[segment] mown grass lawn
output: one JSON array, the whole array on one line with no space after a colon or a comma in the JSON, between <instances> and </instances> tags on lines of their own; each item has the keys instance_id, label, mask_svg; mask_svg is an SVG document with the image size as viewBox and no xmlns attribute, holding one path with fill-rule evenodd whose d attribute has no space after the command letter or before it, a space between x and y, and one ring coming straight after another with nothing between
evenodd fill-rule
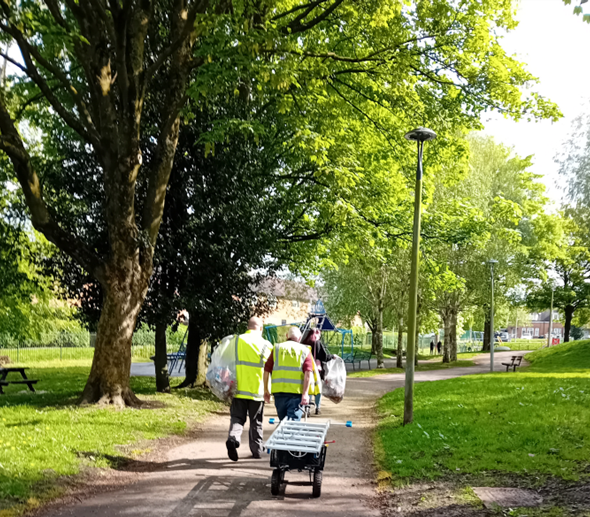
<instances>
[{"instance_id":1,"label":"mown grass lawn","mask_svg":"<svg viewBox=\"0 0 590 517\"><path fill-rule=\"evenodd\" d=\"M145 440L149 440L173 434L182 434L190 423L203 419L207 414L221 407L206 390L182 390L171 395L155 394L155 382L154 378L132 377L132 387L149 408L139 410L86 407L76 407L76 398L83 387L89 371L89 361L57 362L39 363L28 371L29 378L38 379L37 394L23 392L22 386L9 386L0 398L0 517L16 515L21 511L33 507L41 500L59 493L59 476L77 474L82 466L110 467L110 456L122 456L122 447ZM133 450L131 455L143 452Z\"/></svg>"},{"instance_id":2,"label":"mown grass lawn","mask_svg":"<svg viewBox=\"0 0 590 517\"><path fill-rule=\"evenodd\" d=\"M468 367L476 365L473 361L461 359L455 362L446 363L442 363L442 358L428 363L421 363L414 369L417 371L427 371L460 367ZM405 372L404 368L386 368L382 369L378 369L359 371L348 374L347 377L352 378L361 378L370 377L378 375L401 373ZM474 356L479 355L480 354L470 354ZM468 354L461 354L464 355L470 355Z\"/></svg>"},{"instance_id":3,"label":"mown grass lawn","mask_svg":"<svg viewBox=\"0 0 590 517\"><path fill-rule=\"evenodd\" d=\"M404 392L401 388L383 396L378 405L380 419L376 434L377 459L382 469L391 475L392 483L399 485L418 480L439 478L458 474L490 475L489 483L493 483L494 474L522 474L534 482L541 483L548 477L577 480L590 477L590 341L570 343L536 351L526 356L532 366L517 372L475 375L437 382L420 383L415 386L414 425L402 426Z\"/></svg>"}]
</instances>

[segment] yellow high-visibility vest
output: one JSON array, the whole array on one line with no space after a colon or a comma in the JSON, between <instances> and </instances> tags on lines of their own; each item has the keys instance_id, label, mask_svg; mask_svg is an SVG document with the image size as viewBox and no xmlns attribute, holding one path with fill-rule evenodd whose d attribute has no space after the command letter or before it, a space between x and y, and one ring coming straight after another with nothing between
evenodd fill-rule
<instances>
[{"instance_id":1,"label":"yellow high-visibility vest","mask_svg":"<svg viewBox=\"0 0 590 517\"><path fill-rule=\"evenodd\" d=\"M307 355L311 353L311 347L292 341L289 341L275 345L273 353L274 355L274 365L272 375L272 393L285 393L302 394L302 390L304 378L304 374L302 367ZM319 381L314 360L313 362L313 378L309 388L309 394L314 395L320 393Z\"/></svg>"},{"instance_id":2,"label":"yellow high-visibility vest","mask_svg":"<svg viewBox=\"0 0 590 517\"><path fill-rule=\"evenodd\" d=\"M248 330L246 333L238 336L234 339L235 347L237 386L235 398L239 398L260 401L264 400L264 395L263 374L264 366L272 351L272 344L263 338L260 332Z\"/></svg>"}]
</instances>

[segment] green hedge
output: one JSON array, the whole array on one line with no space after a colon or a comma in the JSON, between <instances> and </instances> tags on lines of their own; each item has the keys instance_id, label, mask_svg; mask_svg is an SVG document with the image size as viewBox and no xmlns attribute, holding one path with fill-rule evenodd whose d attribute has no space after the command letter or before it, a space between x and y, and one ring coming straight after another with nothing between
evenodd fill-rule
<instances>
[{"instance_id":1,"label":"green hedge","mask_svg":"<svg viewBox=\"0 0 590 517\"><path fill-rule=\"evenodd\" d=\"M80 330L78 331L42 332L39 339L33 340L21 340L10 334L6 333L0 333L0 349L33 348L52 348L56 347L73 348L91 348L91 333L86 330ZM155 332L143 323L135 332L133 336L133 346L154 346L155 342ZM173 350L179 347L185 334L186 329L186 325L180 325L178 331L173 332L169 326L167 332L167 336L168 346Z\"/></svg>"},{"instance_id":2,"label":"green hedge","mask_svg":"<svg viewBox=\"0 0 590 517\"><path fill-rule=\"evenodd\" d=\"M76 348L85 348L90 346L90 333L84 329L77 331L41 332L39 339L33 340L26 339L20 340L14 336L6 333L0 333L0 349L11 348L65 347Z\"/></svg>"}]
</instances>

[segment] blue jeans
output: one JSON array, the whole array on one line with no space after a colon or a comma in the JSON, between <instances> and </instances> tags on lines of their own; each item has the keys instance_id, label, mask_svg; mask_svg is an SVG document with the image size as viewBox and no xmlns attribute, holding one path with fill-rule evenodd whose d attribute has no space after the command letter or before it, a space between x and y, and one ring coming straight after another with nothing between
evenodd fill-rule
<instances>
[{"instance_id":1,"label":"blue jeans","mask_svg":"<svg viewBox=\"0 0 590 517\"><path fill-rule=\"evenodd\" d=\"M321 400L322 394L320 393L316 395L315 396L315 401L316 409L319 409L321 404Z\"/></svg>"},{"instance_id":2,"label":"blue jeans","mask_svg":"<svg viewBox=\"0 0 590 517\"><path fill-rule=\"evenodd\" d=\"M279 420L282 420L286 417L293 420L300 420L301 417L297 417L295 412L298 408L301 401L301 395L289 393L273 393L276 408Z\"/></svg>"}]
</instances>

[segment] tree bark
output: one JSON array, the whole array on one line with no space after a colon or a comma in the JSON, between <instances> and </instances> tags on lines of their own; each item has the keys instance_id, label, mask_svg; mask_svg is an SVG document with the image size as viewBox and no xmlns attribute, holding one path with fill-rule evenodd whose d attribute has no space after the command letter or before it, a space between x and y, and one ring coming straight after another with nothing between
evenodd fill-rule
<instances>
[{"instance_id":1,"label":"tree bark","mask_svg":"<svg viewBox=\"0 0 590 517\"><path fill-rule=\"evenodd\" d=\"M490 349L490 324L489 313L486 312L484 327L484 331L483 342L482 350L483 352L488 351L489 353Z\"/></svg>"},{"instance_id":2,"label":"tree bark","mask_svg":"<svg viewBox=\"0 0 590 517\"><path fill-rule=\"evenodd\" d=\"M569 342L570 339L571 325L575 309L573 306L569 305L564 308L564 315L565 319L564 328L564 342Z\"/></svg>"},{"instance_id":3,"label":"tree bark","mask_svg":"<svg viewBox=\"0 0 590 517\"><path fill-rule=\"evenodd\" d=\"M199 329L197 318L189 315L188 334L187 339L185 365L185 379L177 388L193 387L197 384L198 363L199 353L201 345L200 328Z\"/></svg>"},{"instance_id":4,"label":"tree bark","mask_svg":"<svg viewBox=\"0 0 590 517\"><path fill-rule=\"evenodd\" d=\"M206 341L199 346L198 361L197 376L195 384L197 386L203 386L206 380L207 364L207 355L209 347Z\"/></svg>"},{"instance_id":5,"label":"tree bark","mask_svg":"<svg viewBox=\"0 0 590 517\"><path fill-rule=\"evenodd\" d=\"M400 316L399 320L398 329L397 356L396 354L396 368L402 368L403 366L402 360L403 352L403 320Z\"/></svg>"},{"instance_id":6,"label":"tree bark","mask_svg":"<svg viewBox=\"0 0 590 517\"><path fill-rule=\"evenodd\" d=\"M450 342L450 349L449 353L451 362L457 362L457 324L458 314L456 310L453 310L451 317Z\"/></svg>"},{"instance_id":7,"label":"tree bark","mask_svg":"<svg viewBox=\"0 0 590 517\"><path fill-rule=\"evenodd\" d=\"M377 355L378 345L378 336L376 330L375 330L377 326L376 323L373 327L372 331L371 340L371 344L372 350L371 348L371 353L376 356Z\"/></svg>"},{"instance_id":8,"label":"tree bark","mask_svg":"<svg viewBox=\"0 0 590 517\"><path fill-rule=\"evenodd\" d=\"M379 302L378 312L375 330L376 340L376 344L377 368L379 369L384 368L383 345L383 305L381 301Z\"/></svg>"},{"instance_id":9,"label":"tree bark","mask_svg":"<svg viewBox=\"0 0 590 517\"><path fill-rule=\"evenodd\" d=\"M418 318L417 320L416 330L415 337L415 347L414 360L415 366L418 366L418 362L419 344L419 334L420 324Z\"/></svg>"},{"instance_id":10,"label":"tree bark","mask_svg":"<svg viewBox=\"0 0 590 517\"><path fill-rule=\"evenodd\" d=\"M155 333L155 361L154 359L156 375L156 391L164 393L170 393L170 388L167 355L167 339L166 334L167 324L163 321L161 321L156 324Z\"/></svg>"},{"instance_id":11,"label":"tree bark","mask_svg":"<svg viewBox=\"0 0 590 517\"><path fill-rule=\"evenodd\" d=\"M442 316L444 331L443 356L442 361L444 363L449 363L451 360L451 339L452 317L450 311L446 308L442 313L441 318Z\"/></svg>"},{"instance_id":12,"label":"tree bark","mask_svg":"<svg viewBox=\"0 0 590 517\"><path fill-rule=\"evenodd\" d=\"M128 406L137 407L142 403L132 392L129 384L130 376L132 338L138 315L146 295L149 277L141 268L131 265L128 270L118 275L120 282L110 281L105 290L102 309L97 331L97 336L93 361L89 377L79 401L82 404L97 403L103 405Z\"/></svg>"}]
</instances>

